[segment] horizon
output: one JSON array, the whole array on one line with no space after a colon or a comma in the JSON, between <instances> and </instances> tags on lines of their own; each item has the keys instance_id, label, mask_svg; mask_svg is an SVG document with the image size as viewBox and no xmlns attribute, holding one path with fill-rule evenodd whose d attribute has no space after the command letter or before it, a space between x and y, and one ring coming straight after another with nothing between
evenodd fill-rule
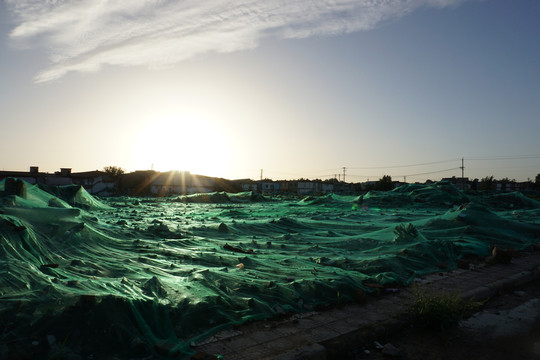
<instances>
[{"instance_id":1,"label":"horizon","mask_svg":"<svg viewBox=\"0 0 540 360\"><path fill-rule=\"evenodd\" d=\"M373 2L319 1L311 4L274 1L263 2L210 0L205 5L137 0L124 4L97 4L90 0L35 3L30 0L0 0L0 93L1 123L7 135L0 144L0 168L21 172L36 164L48 173L71 165L74 173L116 165L128 171L151 169L164 172L176 169L207 176L235 179L266 177L274 179L316 178L327 179L344 175L352 182L374 181L385 175L411 183L434 178L460 177L463 158L466 178L479 179L490 176L527 181L540 173L540 72L539 1L510 2L503 0L428 0Z\"/></svg>"},{"instance_id":2,"label":"horizon","mask_svg":"<svg viewBox=\"0 0 540 360\"><path fill-rule=\"evenodd\" d=\"M423 181L407 181L406 177L403 179L386 174L362 181L347 181L342 179L342 174L336 174L337 177L322 178L306 177L301 176L296 178L271 178L267 177L259 178L229 178L204 174L194 173L188 170L169 170L163 171L151 169L140 169L129 171L117 166L113 166L123 171L122 174L127 174L139 172L153 172L162 174L171 172L182 173L187 173L192 176L201 176L232 181L248 180L253 182L266 181L278 182L283 181L298 181L302 180L311 181L320 181L335 180L340 182L352 184L358 183L376 182L389 175L393 182L405 183L409 184L416 183L436 182L451 179L461 179L461 176L435 177L427 178ZM92 170L72 171L72 168L58 168L52 171L43 171L37 166L31 166L27 171L21 170L8 170L2 169L2 172L15 172L32 173L30 168L37 167L37 173L52 175L60 174L62 169L70 169L69 175L95 171L106 172L105 168ZM492 177L494 181L504 181L508 180L512 182L520 183L525 182L535 183L535 179L540 173L533 178L529 178L525 181L507 177L507 176L499 178L489 175L479 178L472 178L464 175L462 178L469 182L480 181Z\"/></svg>"}]
</instances>

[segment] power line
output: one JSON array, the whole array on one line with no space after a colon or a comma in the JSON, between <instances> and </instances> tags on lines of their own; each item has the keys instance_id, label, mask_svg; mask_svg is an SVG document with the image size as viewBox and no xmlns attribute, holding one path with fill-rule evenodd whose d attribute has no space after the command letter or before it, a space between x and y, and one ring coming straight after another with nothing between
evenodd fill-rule
<instances>
[{"instance_id":1,"label":"power line","mask_svg":"<svg viewBox=\"0 0 540 360\"><path fill-rule=\"evenodd\" d=\"M429 172L419 173L415 174L399 175L396 177L404 177L402 176L412 177L422 175L426 175L438 173L451 171L454 170L458 170L462 168L460 167L456 167L458 168L452 168L441 170Z\"/></svg>"},{"instance_id":2,"label":"power line","mask_svg":"<svg viewBox=\"0 0 540 360\"><path fill-rule=\"evenodd\" d=\"M410 174L392 175L392 177L398 178L402 177L407 178L413 178L416 176L433 174L440 173L457 170L461 169L461 167L457 167L453 168L445 169L434 171L420 173ZM374 178L378 178L382 176L382 174L376 175L364 175L348 174L349 179L350 178L367 178L365 179Z\"/></svg>"},{"instance_id":3,"label":"power line","mask_svg":"<svg viewBox=\"0 0 540 360\"><path fill-rule=\"evenodd\" d=\"M386 166L366 167L349 167L349 169L359 170L376 169L384 169L395 168L412 167L437 164L459 161L461 159L453 159L451 160L447 160L432 162L414 164L402 165Z\"/></svg>"},{"instance_id":4,"label":"power line","mask_svg":"<svg viewBox=\"0 0 540 360\"><path fill-rule=\"evenodd\" d=\"M465 186L464 173L464 168L465 170L464 163L464 158L462 158L461 161L461 168L460 166L461 172L462 188L462 190L465 190Z\"/></svg>"},{"instance_id":5,"label":"power line","mask_svg":"<svg viewBox=\"0 0 540 360\"><path fill-rule=\"evenodd\" d=\"M398 177L412 177L420 175L425 175L439 173L462 169L460 168L462 167L456 167L454 168L444 169L440 170L427 172L411 174L393 175L391 176ZM375 178L380 176L382 175L362 175L348 174L349 177L362 178Z\"/></svg>"},{"instance_id":6,"label":"power line","mask_svg":"<svg viewBox=\"0 0 540 360\"><path fill-rule=\"evenodd\" d=\"M504 160L510 160L531 159L535 159L540 158L540 155L536 155L533 154L529 155L509 156L484 157L466 157L467 160L478 161L485 161Z\"/></svg>"},{"instance_id":7,"label":"power line","mask_svg":"<svg viewBox=\"0 0 540 360\"><path fill-rule=\"evenodd\" d=\"M320 169L307 171L293 172L285 171L281 171L273 169L266 169L267 172L271 172L273 174L285 175L300 176L305 176L309 175L313 176L312 174L316 173L327 172L327 173L332 172L332 174L330 175L323 175L326 176L333 176L337 173L334 172L339 168L333 168L331 169Z\"/></svg>"},{"instance_id":8,"label":"power line","mask_svg":"<svg viewBox=\"0 0 540 360\"><path fill-rule=\"evenodd\" d=\"M540 159L540 154L525 154L521 155L495 156L475 156L428 162L400 165L361 167L345 167L321 170L321 169L302 172L285 172L277 170L270 170L274 174L279 174L287 176L295 176L311 178L337 178L341 181L345 181L348 178L374 178L382 176L382 174L376 175L356 175L349 170L378 170L382 169L390 171L392 169L408 168L455 162L461 162L460 167L451 168L447 169L410 174L391 175L395 177L404 177L404 182L407 177L413 178L416 176L434 174L461 169L461 173L462 181L464 178L464 161L467 160L479 162L480 161L499 161L522 160L529 160ZM468 168L476 171L483 168L475 166L471 167L470 164ZM261 180L263 177L263 169L259 169ZM326 173L325 175L316 175L318 171L319 174ZM505 170L510 167L504 166ZM510 168L517 168L516 165ZM500 168L503 166L497 166Z\"/></svg>"},{"instance_id":9,"label":"power line","mask_svg":"<svg viewBox=\"0 0 540 360\"><path fill-rule=\"evenodd\" d=\"M349 167L349 169L359 170L378 169L402 168L407 167L412 167L429 165L445 163L453 162L463 160L461 159L458 158L454 159L445 160L430 162L413 164L401 165L384 166L364 167ZM466 157L463 159L476 161L489 160L507 160L530 159L535 159L540 158L540 154L527 154L529 155L506 156L482 157Z\"/></svg>"}]
</instances>

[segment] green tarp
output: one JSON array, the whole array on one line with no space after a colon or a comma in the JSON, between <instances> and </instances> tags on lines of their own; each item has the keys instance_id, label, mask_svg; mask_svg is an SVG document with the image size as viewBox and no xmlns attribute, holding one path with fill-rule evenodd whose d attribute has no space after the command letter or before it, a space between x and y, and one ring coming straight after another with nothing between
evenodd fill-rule
<instances>
[{"instance_id":1,"label":"green tarp","mask_svg":"<svg viewBox=\"0 0 540 360\"><path fill-rule=\"evenodd\" d=\"M29 344L28 332L44 332L64 341L64 348L74 351L83 342L120 356L144 351L163 357L190 354L190 342L203 340L217 330L253 319L262 319L290 312L312 311L318 307L357 300L359 294L373 291L373 283L394 287L409 284L416 276L439 271L442 263L448 269L455 268L457 259L467 256L488 256L493 245L521 250L540 240L540 203L516 193L496 195L466 194L449 183L405 186L389 192L373 192L360 196L331 195L301 199L264 197L251 193L232 194L217 193L165 198L138 198L121 197L97 200L80 187L40 187L7 179L0 182L0 312L4 320L0 334L0 355ZM49 357L54 346L45 348Z\"/></svg>"}]
</instances>

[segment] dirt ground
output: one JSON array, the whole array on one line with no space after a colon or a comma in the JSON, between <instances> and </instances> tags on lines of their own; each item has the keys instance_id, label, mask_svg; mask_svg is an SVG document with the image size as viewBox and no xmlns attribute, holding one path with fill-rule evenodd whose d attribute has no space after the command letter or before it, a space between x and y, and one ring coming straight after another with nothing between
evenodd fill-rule
<instances>
[{"instance_id":1,"label":"dirt ground","mask_svg":"<svg viewBox=\"0 0 540 360\"><path fill-rule=\"evenodd\" d=\"M540 359L540 279L509 292L499 294L491 299L476 313L460 322L459 326L440 332L423 330L409 326L395 334L391 334L378 340L379 345L372 342L360 345L349 358L356 359L422 359L445 360L470 359L481 360ZM384 354L380 347L390 344L396 349L393 355Z\"/></svg>"}]
</instances>

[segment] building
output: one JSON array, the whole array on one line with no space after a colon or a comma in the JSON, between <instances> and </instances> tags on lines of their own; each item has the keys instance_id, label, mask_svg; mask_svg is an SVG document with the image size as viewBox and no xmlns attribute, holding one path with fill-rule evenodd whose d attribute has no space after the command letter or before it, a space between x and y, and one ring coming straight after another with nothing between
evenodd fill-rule
<instances>
[{"instance_id":1,"label":"building","mask_svg":"<svg viewBox=\"0 0 540 360\"><path fill-rule=\"evenodd\" d=\"M87 192L93 195L106 196L113 195L117 193L117 179L114 177L102 171L97 170L91 171L75 173L71 174L72 183L83 186Z\"/></svg>"},{"instance_id":2,"label":"building","mask_svg":"<svg viewBox=\"0 0 540 360\"><path fill-rule=\"evenodd\" d=\"M38 184L55 186L64 185L69 185L73 184L71 176L71 168L63 168L53 174L39 172L39 167L35 166L31 166L28 172L12 171L0 171L0 179L3 179L9 177L17 178L31 184Z\"/></svg>"},{"instance_id":3,"label":"building","mask_svg":"<svg viewBox=\"0 0 540 360\"><path fill-rule=\"evenodd\" d=\"M280 183L266 180L267 181L263 181L259 182L260 190L259 192L264 193L270 194L277 193L280 191Z\"/></svg>"}]
</instances>

